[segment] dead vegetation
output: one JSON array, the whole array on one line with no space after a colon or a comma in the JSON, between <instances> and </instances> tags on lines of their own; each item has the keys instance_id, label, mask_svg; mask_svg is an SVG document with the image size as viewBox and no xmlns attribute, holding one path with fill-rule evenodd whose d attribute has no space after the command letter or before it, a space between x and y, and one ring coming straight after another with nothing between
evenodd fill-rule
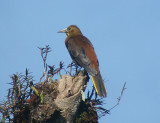
<instances>
[{"instance_id":1,"label":"dead vegetation","mask_svg":"<svg viewBox=\"0 0 160 123\"><path fill-rule=\"evenodd\" d=\"M64 67L64 63L60 62L58 69L54 65L50 66L46 64L47 55L51 50L49 46L44 47L46 48L38 48L41 50L41 54L43 61L44 69L42 77L40 78L40 82L34 82L33 77L27 68L24 75L20 74L14 74L11 76L12 82L10 83L13 87L8 90L8 95L6 101L0 104L0 116L2 116L1 121L3 123L7 122L24 123L67 123L65 122L74 123L97 123L99 118L109 113L109 111L118 105L124 90L125 90L125 84L123 88L121 95L118 100L118 103L109 110L102 107L104 103L103 98L99 98L96 93L94 87L93 87L92 91L89 91L85 100L84 93L87 86L88 80L89 82L89 77L86 71L80 69L72 62L66 69ZM58 79L53 80L53 76L57 73L61 79L57 80ZM67 74L61 75L60 71L65 69Z\"/></svg>"}]
</instances>

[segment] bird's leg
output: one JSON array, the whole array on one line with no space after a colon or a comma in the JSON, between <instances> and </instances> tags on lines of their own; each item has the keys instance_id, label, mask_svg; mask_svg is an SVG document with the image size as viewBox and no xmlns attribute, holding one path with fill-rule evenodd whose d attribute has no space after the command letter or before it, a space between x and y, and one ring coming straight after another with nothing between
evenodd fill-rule
<instances>
[{"instance_id":1,"label":"bird's leg","mask_svg":"<svg viewBox=\"0 0 160 123\"><path fill-rule=\"evenodd\" d=\"M82 67L78 65L76 65L76 73L78 74L81 70Z\"/></svg>"},{"instance_id":2,"label":"bird's leg","mask_svg":"<svg viewBox=\"0 0 160 123\"><path fill-rule=\"evenodd\" d=\"M74 64L75 70L75 76L79 74L78 73L80 72L80 69L77 69L80 67L76 64Z\"/></svg>"}]
</instances>

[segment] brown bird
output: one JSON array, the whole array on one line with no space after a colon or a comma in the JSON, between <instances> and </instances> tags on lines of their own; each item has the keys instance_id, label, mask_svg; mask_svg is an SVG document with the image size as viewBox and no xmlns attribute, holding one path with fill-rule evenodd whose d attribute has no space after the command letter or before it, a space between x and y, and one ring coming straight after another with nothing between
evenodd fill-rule
<instances>
[{"instance_id":1,"label":"brown bird","mask_svg":"<svg viewBox=\"0 0 160 123\"><path fill-rule=\"evenodd\" d=\"M94 48L91 42L84 36L83 35L78 27L74 25L72 25L58 32L61 32L66 33L67 37L65 40L65 44L68 50L71 57L76 64L82 67L90 74L95 88L97 93L100 97L106 97L107 95L107 91L104 84L103 80L101 76L99 68L99 63L96 54L94 50Z\"/></svg>"}]
</instances>

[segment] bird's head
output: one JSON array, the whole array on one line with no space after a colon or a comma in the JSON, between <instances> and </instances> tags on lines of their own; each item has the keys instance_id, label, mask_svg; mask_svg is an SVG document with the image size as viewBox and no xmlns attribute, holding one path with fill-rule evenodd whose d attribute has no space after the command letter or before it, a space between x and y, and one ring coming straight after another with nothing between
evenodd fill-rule
<instances>
[{"instance_id":1,"label":"bird's head","mask_svg":"<svg viewBox=\"0 0 160 123\"><path fill-rule=\"evenodd\" d=\"M82 34L80 30L77 26L73 25L70 25L70 26L64 29L59 31L59 33L66 33L67 37L71 37L79 35L83 35Z\"/></svg>"}]
</instances>

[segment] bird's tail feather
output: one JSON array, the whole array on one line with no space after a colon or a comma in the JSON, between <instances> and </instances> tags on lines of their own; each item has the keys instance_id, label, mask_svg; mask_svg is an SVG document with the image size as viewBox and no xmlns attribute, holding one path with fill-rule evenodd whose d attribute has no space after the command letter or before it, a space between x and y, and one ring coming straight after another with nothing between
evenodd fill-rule
<instances>
[{"instance_id":1,"label":"bird's tail feather","mask_svg":"<svg viewBox=\"0 0 160 123\"><path fill-rule=\"evenodd\" d=\"M106 97L107 95L107 91L102 78L100 72L96 75L95 76L91 76L93 83L97 93L100 97Z\"/></svg>"}]
</instances>

